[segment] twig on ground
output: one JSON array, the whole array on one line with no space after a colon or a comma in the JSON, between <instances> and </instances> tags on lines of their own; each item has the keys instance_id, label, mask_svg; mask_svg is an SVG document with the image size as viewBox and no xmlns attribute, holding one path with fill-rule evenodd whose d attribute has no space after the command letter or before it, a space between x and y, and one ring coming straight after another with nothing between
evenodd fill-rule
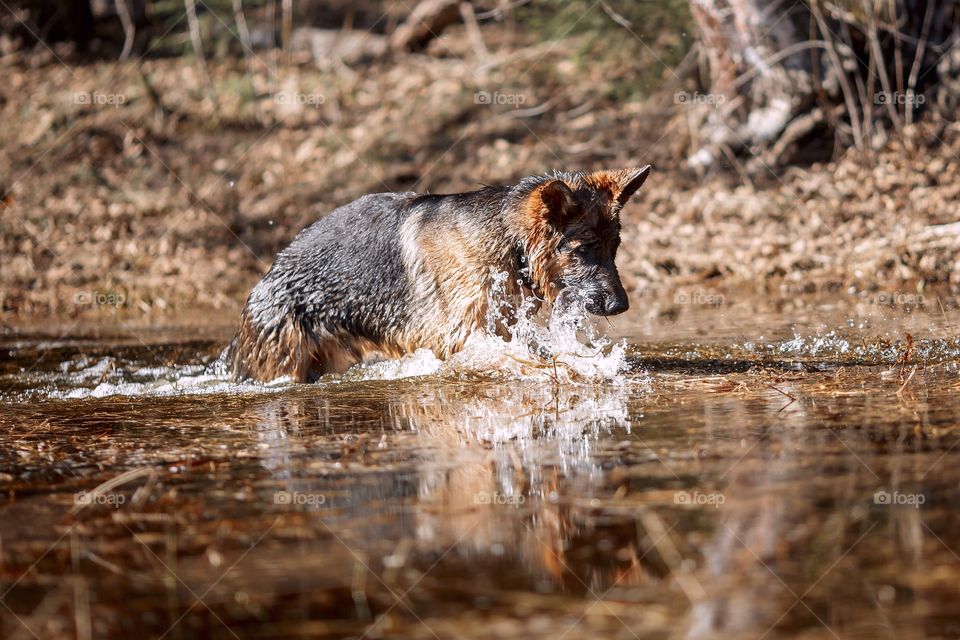
<instances>
[{"instance_id":1,"label":"twig on ground","mask_svg":"<svg viewBox=\"0 0 960 640\"><path fill-rule=\"evenodd\" d=\"M915 104L914 100L915 92L920 70L925 53L934 10L935 3L928 1L926 4L921 32L920 40L917 47L907 82L907 103L904 105L906 121L908 125L913 123L914 106Z\"/></svg>"},{"instance_id":2,"label":"twig on ground","mask_svg":"<svg viewBox=\"0 0 960 640\"><path fill-rule=\"evenodd\" d=\"M216 102L212 79L209 72L203 50L203 45L199 22L197 15L195 0L184 0L188 22L190 38L202 79L212 104L215 106Z\"/></svg>"},{"instance_id":3,"label":"twig on ground","mask_svg":"<svg viewBox=\"0 0 960 640\"><path fill-rule=\"evenodd\" d=\"M129 56L134 44L135 35L136 29L125 0L115 0L115 8L124 30L124 42L119 61L125 61Z\"/></svg>"},{"instance_id":4,"label":"twig on ground","mask_svg":"<svg viewBox=\"0 0 960 640\"><path fill-rule=\"evenodd\" d=\"M475 55L483 62L489 57L489 51L485 45L476 15L471 2L461 2L459 6L460 13L462 18Z\"/></svg>"}]
</instances>

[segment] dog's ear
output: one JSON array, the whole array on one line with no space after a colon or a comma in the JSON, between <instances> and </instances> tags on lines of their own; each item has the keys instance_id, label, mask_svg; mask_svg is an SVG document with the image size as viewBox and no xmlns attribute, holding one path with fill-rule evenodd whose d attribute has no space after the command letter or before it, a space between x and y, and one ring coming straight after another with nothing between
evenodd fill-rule
<instances>
[{"instance_id":1,"label":"dog's ear","mask_svg":"<svg viewBox=\"0 0 960 640\"><path fill-rule=\"evenodd\" d=\"M545 217L548 223L557 228L565 228L576 208L574 194L567 184L561 180L552 180L539 188L539 196L546 209Z\"/></svg>"},{"instance_id":2,"label":"dog's ear","mask_svg":"<svg viewBox=\"0 0 960 640\"><path fill-rule=\"evenodd\" d=\"M626 169L616 172L616 176L617 188L613 194L614 200L617 204L617 210L623 207L630 198L643 184L647 178L651 169L650 164L646 166Z\"/></svg>"}]
</instances>

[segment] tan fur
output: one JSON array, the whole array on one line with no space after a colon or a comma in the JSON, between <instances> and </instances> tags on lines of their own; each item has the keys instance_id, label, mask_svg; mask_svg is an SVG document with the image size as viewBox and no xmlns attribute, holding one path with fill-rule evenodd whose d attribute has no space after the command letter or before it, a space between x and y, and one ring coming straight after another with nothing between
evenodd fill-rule
<instances>
[{"instance_id":1,"label":"tan fur","mask_svg":"<svg viewBox=\"0 0 960 640\"><path fill-rule=\"evenodd\" d=\"M417 217L413 217L405 223L401 233L407 270L415 289L419 319L404 336L403 344L410 351L420 347L430 347L439 357L444 358L462 349L470 333L484 325L489 307L491 276L492 271L512 271L505 255L493 254L474 238L466 238L458 230L442 227L416 227L421 223ZM520 292L514 283L508 281L506 294L515 295Z\"/></svg>"},{"instance_id":2,"label":"tan fur","mask_svg":"<svg viewBox=\"0 0 960 640\"><path fill-rule=\"evenodd\" d=\"M291 324L284 325L276 339L266 341L253 329L248 317L244 314L231 358L234 370L240 377L264 381L274 380L280 377L288 377L298 382L304 382L324 374L344 372L353 365L377 356L394 358L403 355L407 350L396 345L375 343L367 339L344 333L334 335L326 332L317 340L311 339Z\"/></svg>"},{"instance_id":3,"label":"tan fur","mask_svg":"<svg viewBox=\"0 0 960 640\"><path fill-rule=\"evenodd\" d=\"M312 351L312 346L303 334L290 325L286 325L275 337L265 341L251 320L248 314L245 310L241 317L241 325L232 348L231 358L234 372L239 377L267 381L283 376L289 376L298 381L307 379L309 360L308 354Z\"/></svg>"}]
</instances>

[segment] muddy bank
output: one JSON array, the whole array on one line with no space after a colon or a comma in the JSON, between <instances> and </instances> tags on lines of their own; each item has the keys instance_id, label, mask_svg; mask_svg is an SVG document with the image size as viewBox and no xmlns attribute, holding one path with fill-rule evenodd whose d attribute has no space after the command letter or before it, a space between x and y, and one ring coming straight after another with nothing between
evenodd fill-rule
<instances>
[{"instance_id":1,"label":"muddy bank","mask_svg":"<svg viewBox=\"0 0 960 640\"><path fill-rule=\"evenodd\" d=\"M237 311L250 287L297 231L333 208L366 193L401 190L446 192L511 181L554 168L579 169L653 162L656 172L624 213L624 243L619 263L632 293L701 284L801 291L830 290L917 295L929 283L956 289L958 231L956 215L960 143L956 126L930 121L911 129L909 148L893 139L867 159L847 152L830 163L791 168L742 184L736 170L719 168L699 177L687 170L682 151L687 136L683 108L664 96L600 99L564 46L505 47L481 65L468 50L445 57L412 55L365 65L362 73L283 61L276 52L261 52L249 68L240 60L211 60L212 94L190 58L144 59L140 65L58 60L43 52L7 55L7 81L0 89L0 115L7 125L0 134L0 175L9 194L0 219L0 252L7 257L0 278L0 299L5 320L41 316L103 318L120 308L128 317L171 318L197 310ZM476 97L494 90L524 97L524 104L488 104ZM604 70L617 62L600 58L590 72L603 85Z\"/></svg>"}]
</instances>

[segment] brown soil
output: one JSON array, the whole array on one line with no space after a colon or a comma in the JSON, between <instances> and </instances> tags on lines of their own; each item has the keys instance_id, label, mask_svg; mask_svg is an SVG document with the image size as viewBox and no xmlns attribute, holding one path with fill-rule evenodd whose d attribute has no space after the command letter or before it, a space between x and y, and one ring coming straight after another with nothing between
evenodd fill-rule
<instances>
[{"instance_id":1,"label":"brown soil","mask_svg":"<svg viewBox=\"0 0 960 640\"><path fill-rule=\"evenodd\" d=\"M456 27L425 54L410 54L364 65L319 68L307 59L286 61L264 51L247 67L242 58L208 61L213 84L207 88L191 58L144 59L141 64L79 63L44 49L7 54L5 81L0 88L0 183L10 193L0 208L0 306L5 324L20 324L34 317L76 318L120 314L147 320L215 310L232 315L278 251L302 228L334 208L366 193L397 190L449 192L502 183L556 168L584 169L652 162L657 170L626 211L621 271L633 291L696 285L867 291L913 291L931 283L960 287L960 231L955 204L960 187L960 128L929 121L908 132L909 140L890 140L867 159L849 151L828 164L789 168L747 183L729 168L699 178L686 169L687 118L668 95L637 101L609 98L618 60L597 60L588 79L570 41L493 49L479 60ZM500 97L501 104L478 104L481 90Z\"/></svg>"}]
</instances>

